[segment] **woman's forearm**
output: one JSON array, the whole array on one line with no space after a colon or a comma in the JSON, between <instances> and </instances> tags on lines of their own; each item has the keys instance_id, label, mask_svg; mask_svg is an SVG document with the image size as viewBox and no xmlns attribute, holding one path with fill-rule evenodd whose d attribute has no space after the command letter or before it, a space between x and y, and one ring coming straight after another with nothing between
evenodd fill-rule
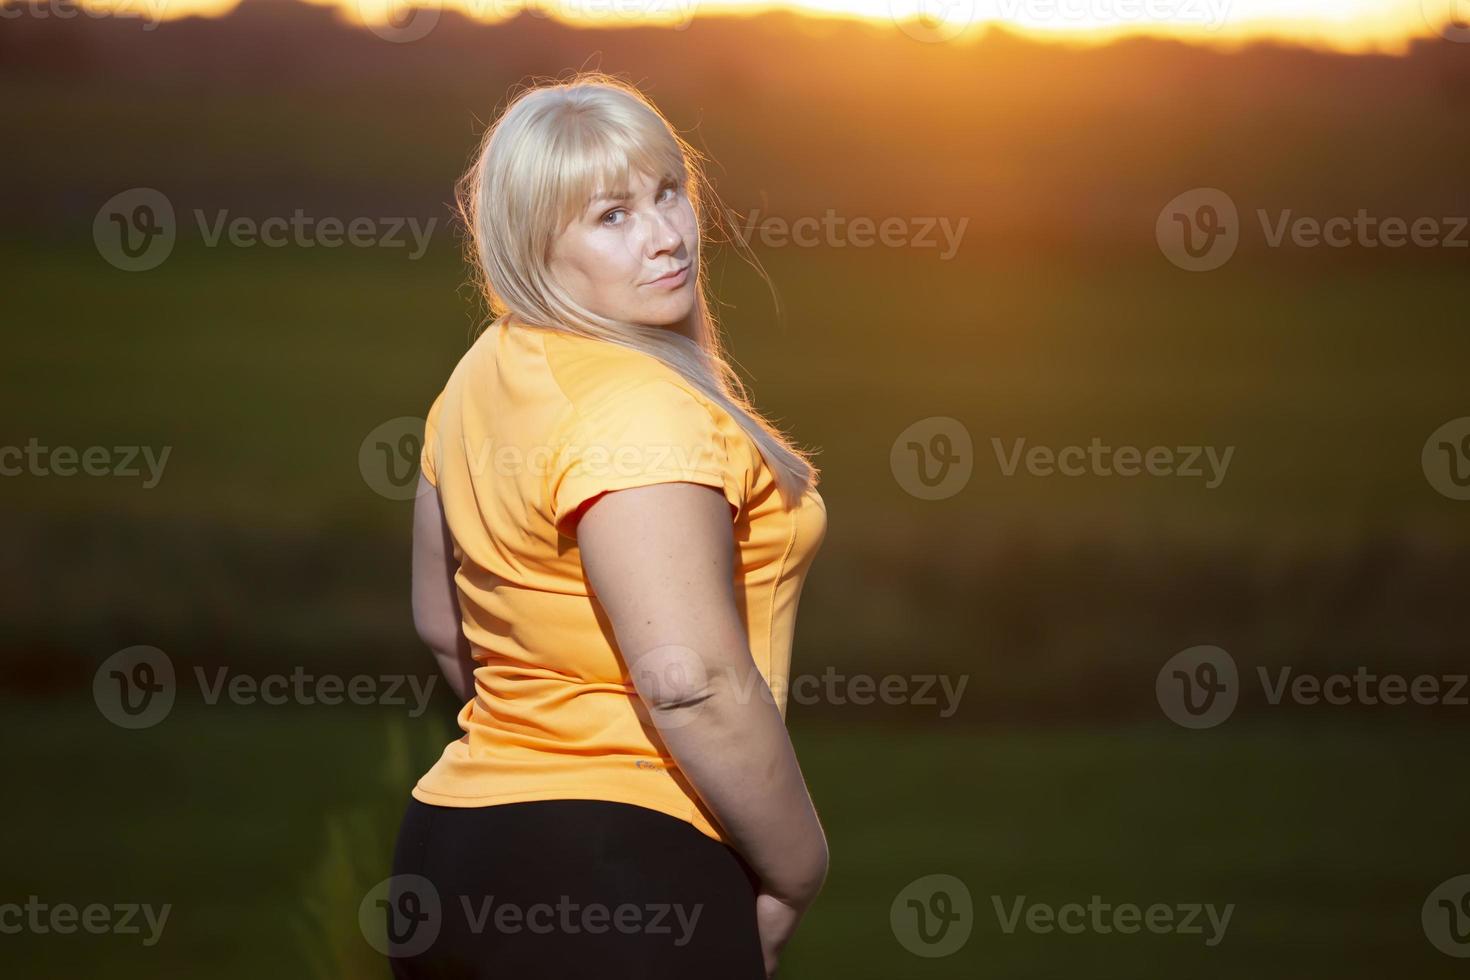
<instances>
[{"instance_id":1,"label":"woman's forearm","mask_svg":"<svg viewBox=\"0 0 1470 980\"><path fill-rule=\"evenodd\" d=\"M811 904L824 882L828 861L827 844L774 696L758 670L735 595L735 546L729 500L713 488L686 482L669 482L606 493L588 508L577 532L588 580L614 628L619 652L668 752L770 894L797 908Z\"/></svg>"},{"instance_id":2,"label":"woman's forearm","mask_svg":"<svg viewBox=\"0 0 1470 980\"><path fill-rule=\"evenodd\" d=\"M472 647L464 633L456 582L459 562L436 488L421 473L414 511L411 592L411 602L414 626L422 642L431 650L451 689L462 704L468 701L474 691Z\"/></svg>"},{"instance_id":3,"label":"woman's forearm","mask_svg":"<svg viewBox=\"0 0 1470 980\"><path fill-rule=\"evenodd\" d=\"M649 700L650 712L671 755L770 893L799 909L809 906L823 886L828 867L828 851L825 835L801 773L784 721L767 686L751 662L747 671L714 673L696 692Z\"/></svg>"}]
</instances>

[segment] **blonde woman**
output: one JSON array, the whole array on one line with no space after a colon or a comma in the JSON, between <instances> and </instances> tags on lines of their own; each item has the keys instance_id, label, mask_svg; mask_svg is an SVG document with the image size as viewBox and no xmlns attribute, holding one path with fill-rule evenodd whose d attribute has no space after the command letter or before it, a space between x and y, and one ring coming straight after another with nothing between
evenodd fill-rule
<instances>
[{"instance_id":1,"label":"blonde woman","mask_svg":"<svg viewBox=\"0 0 1470 980\"><path fill-rule=\"evenodd\" d=\"M466 703L457 718L463 733L414 787L395 850L392 894L381 904L398 977L760 978L773 976L783 948L826 880L829 849L784 724L794 622L803 582L826 530L826 515L810 460L754 409L726 360L706 297L705 251L712 200L695 152L636 88L604 74L586 73L519 91L489 131L458 193L475 267L495 318L460 361L429 410L414 523L413 606L416 626Z\"/></svg>"}]
</instances>

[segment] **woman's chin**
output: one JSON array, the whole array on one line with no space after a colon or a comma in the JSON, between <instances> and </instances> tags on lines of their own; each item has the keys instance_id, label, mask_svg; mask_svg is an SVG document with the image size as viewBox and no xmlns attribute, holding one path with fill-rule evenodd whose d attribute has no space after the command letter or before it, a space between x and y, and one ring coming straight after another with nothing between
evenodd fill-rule
<instances>
[{"instance_id":1,"label":"woman's chin","mask_svg":"<svg viewBox=\"0 0 1470 980\"><path fill-rule=\"evenodd\" d=\"M645 325L669 328L682 328L688 324L693 307L692 301L673 304L661 304L642 310L635 321Z\"/></svg>"}]
</instances>

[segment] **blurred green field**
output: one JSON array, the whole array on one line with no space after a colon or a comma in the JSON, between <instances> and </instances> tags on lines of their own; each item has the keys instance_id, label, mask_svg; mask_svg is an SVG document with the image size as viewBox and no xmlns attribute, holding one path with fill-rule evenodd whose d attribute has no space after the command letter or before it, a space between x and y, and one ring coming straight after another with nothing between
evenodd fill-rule
<instances>
[{"instance_id":1,"label":"blurred green field","mask_svg":"<svg viewBox=\"0 0 1470 980\"><path fill-rule=\"evenodd\" d=\"M835 516L879 533L936 527L970 538L991 537L1000 523L1062 533L1167 534L1225 543L1242 535L1340 539L1404 529L1465 539L1455 506L1428 486L1417 460L1426 437L1443 421L1467 411L1463 378L1470 337L1451 313L1470 299L1470 280L1459 263L1381 263L1368 274L1356 264L1276 261L1266 267L1233 264L1206 276L1183 274L1154 253L1098 260L1023 254L1006 261L962 254L947 263L921 250L792 249L761 250L785 306L780 317L753 271L725 253L711 263L732 348L764 407L820 455ZM351 520L390 533L402 530L405 509L374 495L356 471L356 448L369 430L392 416L422 414L471 336L474 302L463 267L441 227L436 248L418 263L390 250L209 248L183 242L160 268L137 274L112 269L91 249L0 251L11 277L28 288L13 296L1 395L6 436L82 445L128 440L175 447L164 484L150 492L117 479L12 480L14 500L63 512L103 507L116 514L203 516L267 526ZM1094 435L1113 445L1237 447L1226 480L1212 491L1193 479L1002 475L989 439L1049 445L1085 444ZM977 455L973 484L948 501L919 501L905 494L888 469L891 442L909 423L931 415L953 415L970 429Z\"/></svg>"},{"instance_id":2,"label":"blurred green field","mask_svg":"<svg viewBox=\"0 0 1470 980\"><path fill-rule=\"evenodd\" d=\"M1460 963L1433 950L1420 927L1420 906L1435 884L1470 869L1463 824L1470 788L1459 778L1463 739L1402 722L1228 725L1210 732L1187 732L1164 725L974 732L809 723L797 717L792 736L830 839L834 863L827 887L787 955L783 977L1304 977L1459 976ZM361 896L387 874L392 839L412 780L435 757L453 722L443 710L411 722L377 709L284 709L182 706L155 728L130 732L111 727L89 703L45 705L5 702L0 723L7 744L45 744L46 752L11 753L6 894L73 903L138 901L174 906L157 945L144 949L138 936L22 935L3 939L7 976L59 976L360 977L388 975L356 929ZM1235 903L1233 916L1218 946L1205 947L1201 936L1003 933L991 904L1024 895L1033 902ZM889 925L890 905L907 883L936 872L960 877L974 899L974 930L962 950L941 959L922 959L905 951Z\"/></svg>"},{"instance_id":3,"label":"blurred green field","mask_svg":"<svg viewBox=\"0 0 1470 980\"><path fill-rule=\"evenodd\" d=\"M1434 492L1418 461L1426 436L1446 420L1470 413L1463 378L1470 336L1449 313L1470 301L1470 280L1457 265L1378 261L1370 275L1352 262L1234 262L1206 276L1183 274L1155 253L1092 260L1022 253L1007 260L887 250L761 249L781 303L779 312L755 271L725 252L710 263L733 353L762 406L820 454L830 533L803 596L798 647L808 668L973 671L972 717L1149 715L1153 672L1172 652L1203 641L1225 646L1245 663L1439 670L1464 662L1458 585L1470 571L1463 506ZM377 495L358 468L358 446L384 420L422 415L473 333L477 307L452 240L445 234L420 262L392 250L204 248L183 236L172 257L154 271L122 273L90 249L11 249L0 256L19 283L0 378L0 443L171 447L159 486L122 478L7 478L1 611L12 630L12 687L64 691L86 680L98 660L128 643L158 644L183 661L397 665L417 647L405 601L409 504ZM1111 445L1236 447L1229 471L1215 490L1196 478L1003 475L990 442L1085 446L1095 435ZM911 422L942 414L962 421L976 446L971 482L949 499L923 501L904 491L889 464L892 443Z\"/></svg>"}]
</instances>

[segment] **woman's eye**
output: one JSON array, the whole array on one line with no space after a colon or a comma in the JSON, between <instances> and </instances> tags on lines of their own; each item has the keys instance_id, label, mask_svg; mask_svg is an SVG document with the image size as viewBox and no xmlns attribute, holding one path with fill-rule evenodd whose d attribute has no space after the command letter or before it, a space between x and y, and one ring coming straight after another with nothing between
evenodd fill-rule
<instances>
[{"instance_id":1,"label":"woman's eye","mask_svg":"<svg viewBox=\"0 0 1470 980\"><path fill-rule=\"evenodd\" d=\"M617 224L608 220L614 215L622 213L625 209L619 208L610 210L603 215L600 220L603 225L610 226ZM670 182L661 187L661 191L678 192L678 183ZM668 200L672 198L663 198L663 200Z\"/></svg>"}]
</instances>

